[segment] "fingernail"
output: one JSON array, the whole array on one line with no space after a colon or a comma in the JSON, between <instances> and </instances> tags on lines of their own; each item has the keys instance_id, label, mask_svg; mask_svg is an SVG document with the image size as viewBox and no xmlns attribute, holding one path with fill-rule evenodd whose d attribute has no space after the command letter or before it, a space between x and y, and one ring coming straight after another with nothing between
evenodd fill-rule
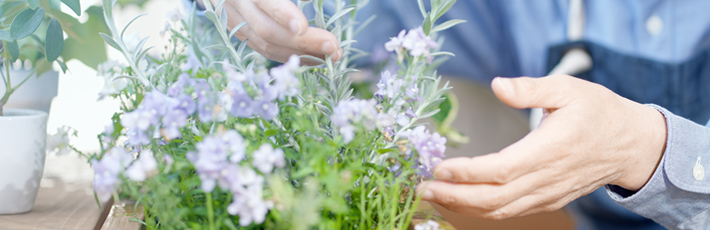
<instances>
[{"instance_id":1,"label":"fingernail","mask_svg":"<svg viewBox=\"0 0 710 230\"><path fill-rule=\"evenodd\" d=\"M422 199L425 200L432 200L434 198L434 194L430 190L426 190L422 195Z\"/></svg>"},{"instance_id":2,"label":"fingernail","mask_svg":"<svg viewBox=\"0 0 710 230\"><path fill-rule=\"evenodd\" d=\"M297 34L297 35L301 34L301 27L297 20L296 21L295 19L290 21L290 29L293 34Z\"/></svg>"},{"instance_id":3,"label":"fingernail","mask_svg":"<svg viewBox=\"0 0 710 230\"><path fill-rule=\"evenodd\" d=\"M434 177L439 180L452 180L452 175L450 171L446 170L439 170L434 173Z\"/></svg>"},{"instance_id":4,"label":"fingernail","mask_svg":"<svg viewBox=\"0 0 710 230\"><path fill-rule=\"evenodd\" d=\"M497 84L499 88L503 90L505 92L511 97L515 95L514 87L510 79L501 77L497 77L493 80L495 85L496 84Z\"/></svg>"},{"instance_id":5,"label":"fingernail","mask_svg":"<svg viewBox=\"0 0 710 230\"><path fill-rule=\"evenodd\" d=\"M322 53L325 54L333 54L335 52L335 48L332 42L327 42L323 44L322 49Z\"/></svg>"}]
</instances>

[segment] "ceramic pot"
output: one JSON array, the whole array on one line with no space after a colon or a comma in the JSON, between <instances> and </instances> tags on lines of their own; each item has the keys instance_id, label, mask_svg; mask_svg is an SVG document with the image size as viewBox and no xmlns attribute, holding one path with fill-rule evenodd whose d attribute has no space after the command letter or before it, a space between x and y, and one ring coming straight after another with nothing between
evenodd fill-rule
<instances>
[{"instance_id":1,"label":"ceramic pot","mask_svg":"<svg viewBox=\"0 0 710 230\"><path fill-rule=\"evenodd\" d=\"M47 113L42 111L23 109L5 109L4 116L0 116L0 214L12 214L28 212L32 209L38 190L44 167L46 152L47 128Z\"/></svg>"},{"instance_id":2,"label":"ceramic pot","mask_svg":"<svg viewBox=\"0 0 710 230\"><path fill-rule=\"evenodd\" d=\"M31 77L11 95L7 104L2 108L18 108L40 110L49 113L50 107L52 100L58 94L58 78L59 72L51 70L37 77ZM19 83L33 71L29 70L25 70L21 68L10 71L11 81L14 85ZM4 85L0 82L0 98L5 92Z\"/></svg>"}]
</instances>

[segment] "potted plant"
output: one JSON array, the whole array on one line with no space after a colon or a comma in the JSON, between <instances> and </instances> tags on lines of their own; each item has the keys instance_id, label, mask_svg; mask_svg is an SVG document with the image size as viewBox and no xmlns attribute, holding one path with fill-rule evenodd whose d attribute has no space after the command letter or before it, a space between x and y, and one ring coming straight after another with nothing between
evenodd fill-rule
<instances>
[{"instance_id":1,"label":"potted plant","mask_svg":"<svg viewBox=\"0 0 710 230\"><path fill-rule=\"evenodd\" d=\"M79 0L23 0L2 0L0 4L0 65L2 82L0 94L0 204L0 214L9 214L27 212L31 210L43 171L47 133L46 126L49 103L56 94L57 72L52 70L53 63L57 64L62 71L66 72L66 60L77 59L94 68L106 58L105 47L98 34L106 28L102 18L100 7L90 7L82 13ZM25 87L27 95L44 93L42 101L24 108L5 109L7 104L11 102L16 93L21 94ZM74 15L78 16L84 13L89 15L89 20L81 24ZM68 14L61 11L61 4L68 6L73 12ZM47 77L49 85L44 82L31 82ZM65 40L64 32L69 36ZM30 88L25 84L34 84Z\"/></svg>"},{"instance_id":2,"label":"potted plant","mask_svg":"<svg viewBox=\"0 0 710 230\"><path fill-rule=\"evenodd\" d=\"M368 1L333 0L334 14L325 15L324 0L300 1L301 7L312 6L316 13L312 25L332 31L340 41L344 57L338 61L309 56L292 56L288 62L274 67L259 54L248 49L245 42L233 43L232 35L246 24L227 29L227 13L222 7L223 1L214 7L209 0L204 0L206 20L199 20L194 12L172 22L169 28L171 36L167 52L159 57L148 57L142 41L136 46L128 47L121 36L126 29L118 29L113 20L112 0L104 0L104 14L110 33L101 34L107 44L121 52L130 65L113 73L114 79L127 80L127 84L112 96L122 102L121 109L111 118L106 130L100 137L102 151L86 155L95 171L94 184L97 201L126 198L135 200L145 208L145 219L137 220L148 229L236 229L240 226L249 229L407 229L419 201L412 187L431 174L430 170L444 155L446 138L422 125L421 121L438 113L444 92L449 88L436 73L433 59L452 54L438 51L439 43L434 41L435 33L462 22L454 20L438 24L437 20L454 5L455 0L430 0L430 11L419 1L424 22L421 27L392 33L393 39L385 45L398 64L396 70L382 72L374 98L354 98L348 74L358 71L352 68L351 61L362 53L351 46L355 35L364 26L356 20L357 11ZM301 59L308 59L322 64L314 67L300 66ZM426 222L421 229L436 229L436 223ZM138 20L133 18L126 27Z\"/></svg>"}]
</instances>

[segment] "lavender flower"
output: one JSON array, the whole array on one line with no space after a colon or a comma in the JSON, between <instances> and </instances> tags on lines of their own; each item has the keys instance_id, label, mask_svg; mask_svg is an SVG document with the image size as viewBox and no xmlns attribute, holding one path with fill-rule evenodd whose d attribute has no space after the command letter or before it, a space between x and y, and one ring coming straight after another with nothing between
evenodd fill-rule
<instances>
[{"instance_id":1,"label":"lavender flower","mask_svg":"<svg viewBox=\"0 0 710 230\"><path fill-rule=\"evenodd\" d=\"M279 94L278 98L282 100L286 97L292 97L298 95L300 91L299 89L300 85L299 79L295 77L294 72L300 65L300 58L296 55L292 55L287 62L280 66L275 67L270 70L270 74L274 81L274 85Z\"/></svg>"},{"instance_id":2,"label":"lavender flower","mask_svg":"<svg viewBox=\"0 0 710 230\"><path fill-rule=\"evenodd\" d=\"M279 149L275 149L269 144L262 144L257 151L252 152L253 161L253 165L260 171L265 174L270 174L274 167L285 167L285 156L283 150Z\"/></svg>"},{"instance_id":3,"label":"lavender flower","mask_svg":"<svg viewBox=\"0 0 710 230\"><path fill-rule=\"evenodd\" d=\"M105 202L109 200L113 191L114 191L115 187L120 181L118 177L120 174L131 161L132 159L131 155L122 148L113 148L99 160L95 159L91 159L91 164L95 172L94 177L94 187L97 197L101 202Z\"/></svg>"},{"instance_id":4,"label":"lavender flower","mask_svg":"<svg viewBox=\"0 0 710 230\"><path fill-rule=\"evenodd\" d=\"M125 173L128 178L134 181L140 182L145 180L149 176L156 173L157 169L157 162L154 156L152 151L147 149L140 152L138 159L131 164L131 166L126 169Z\"/></svg>"},{"instance_id":5,"label":"lavender flower","mask_svg":"<svg viewBox=\"0 0 710 230\"><path fill-rule=\"evenodd\" d=\"M61 126L63 127L58 127L56 133L52 135L47 135L46 150L48 152L55 152L59 156L69 154L72 150L70 145L69 147L69 135L76 136L76 131L71 128L66 126Z\"/></svg>"},{"instance_id":6,"label":"lavender flower","mask_svg":"<svg viewBox=\"0 0 710 230\"><path fill-rule=\"evenodd\" d=\"M425 172L429 172L438 164L445 155L444 153L446 149L445 142L446 144L446 138L441 136L437 133L430 134L428 130L423 126L418 126L413 129L404 131L401 135L409 140L409 141L417 151L419 158L419 162Z\"/></svg>"},{"instance_id":7,"label":"lavender flower","mask_svg":"<svg viewBox=\"0 0 710 230\"><path fill-rule=\"evenodd\" d=\"M392 52L396 52L399 60L401 61L403 58L402 54L404 49L408 50L410 55L416 57L425 56L430 62L432 58L430 54L430 49L435 49L439 47L439 44L426 35L422 27L419 27L408 31L403 30L395 37L391 38L389 42L385 43L385 50Z\"/></svg>"},{"instance_id":8,"label":"lavender flower","mask_svg":"<svg viewBox=\"0 0 710 230\"><path fill-rule=\"evenodd\" d=\"M355 129L353 124L360 124L368 130L373 130L376 124L375 119L378 114L375 108L377 102L371 99L370 100L354 99L352 100L342 101L334 108L334 112L330 120L338 127L340 132L344 139L345 143L349 143L354 136ZM381 117L383 119L387 118Z\"/></svg>"}]
</instances>

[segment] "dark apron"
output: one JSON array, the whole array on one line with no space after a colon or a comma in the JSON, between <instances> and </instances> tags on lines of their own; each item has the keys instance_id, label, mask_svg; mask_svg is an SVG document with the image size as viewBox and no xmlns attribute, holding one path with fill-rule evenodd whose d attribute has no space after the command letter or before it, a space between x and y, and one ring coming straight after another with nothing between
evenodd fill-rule
<instances>
[{"instance_id":1,"label":"dark apron","mask_svg":"<svg viewBox=\"0 0 710 230\"><path fill-rule=\"evenodd\" d=\"M682 63L675 64L660 62L619 53L599 45L588 42L573 42L549 48L547 71L552 70L559 62L565 52L571 48L580 47L587 51L593 59L593 69L575 76L602 85L624 97L639 103L652 103L663 107L678 115L691 120L699 124L705 125L710 117L710 49L704 51ZM666 229L653 221L636 214L619 205L610 199L603 187L570 203L567 207L577 222L577 229L622 229L626 230L639 229Z\"/></svg>"}]
</instances>

